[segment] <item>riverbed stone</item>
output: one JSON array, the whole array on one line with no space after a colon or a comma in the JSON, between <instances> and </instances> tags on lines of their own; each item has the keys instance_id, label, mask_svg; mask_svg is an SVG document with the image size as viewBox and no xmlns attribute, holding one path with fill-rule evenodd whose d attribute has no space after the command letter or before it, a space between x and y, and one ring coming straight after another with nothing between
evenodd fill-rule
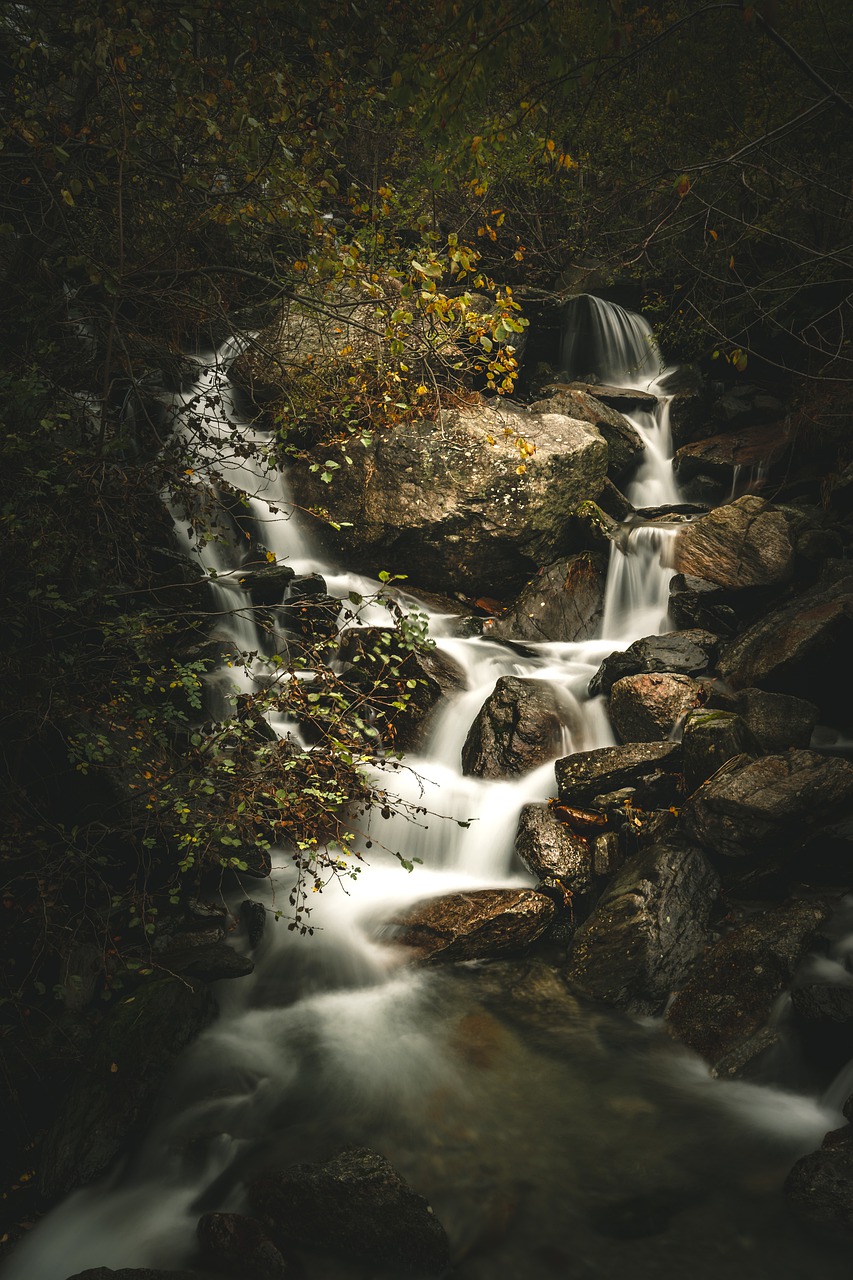
<instances>
[{"instance_id":1,"label":"riverbed stone","mask_svg":"<svg viewBox=\"0 0 853 1280\"><path fill-rule=\"evenodd\" d=\"M553 387L544 399L535 401L530 407L532 412L550 412L559 413L578 420L593 423L608 444L608 475L617 485L630 477L645 450L643 440L634 426L618 411L593 395L576 387Z\"/></svg>"},{"instance_id":2,"label":"riverbed stone","mask_svg":"<svg viewBox=\"0 0 853 1280\"><path fill-rule=\"evenodd\" d=\"M737 491L755 493L757 488L764 489L774 480L790 453L791 443L781 423L755 425L732 433L709 435L705 438L684 444L675 452L673 467L683 492L688 496L707 495L712 489L721 497L737 495Z\"/></svg>"},{"instance_id":3,"label":"riverbed stone","mask_svg":"<svg viewBox=\"0 0 853 1280\"><path fill-rule=\"evenodd\" d=\"M641 1016L661 1012L672 990L681 984L704 946L708 916L719 887L718 877L701 851L682 842L663 839L630 858L606 888L594 912L576 934L566 978L594 998Z\"/></svg>"},{"instance_id":4,"label":"riverbed stone","mask_svg":"<svg viewBox=\"0 0 853 1280\"><path fill-rule=\"evenodd\" d=\"M552 922L555 908L550 898L531 889L482 889L450 894L427 900L392 918L391 923L401 926L394 941L418 951L420 959L434 962L480 959L526 948L538 939Z\"/></svg>"},{"instance_id":5,"label":"riverbed stone","mask_svg":"<svg viewBox=\"0 0 853 1280\"><path fill-rule=\"evenodd\" d=\"M565 805L600 807L597 802L601 797L623 790L636 796L637 806L644 808L667 807L678 799L681 764L681 746L675 742L631 744L576 753L556 761L555 768L559 798Z\"/></svg>"},{"instance_id":6,"label":"riverbed stone","mask_svg":"<svg viewBox=\"0 0 853 1280\"><path fill-rule=\"evenodd\" d=\"M249 1199L255 1213L268 1225L275 1239L291 1246L303 1246L361 1260L373 1266L390 1267L405 1275L443 1274L450 1264L447 1235L425 1199L416 1193L380 1154L367 1148L352 1148L323 1164L303 1164L263 1175L249 1185Z\"/></svg>"},{"instance_id":7,"label":"riverbed stone","mask_svg":"<svg viewBox=\"0 0 853 1280\"><path fill-rule=\"evenodd\" d=\"M691 794L731 759L737 756L761 755L761 747L742 718L735 713L704 708L690 711L684 720L682 733L683 771L687 793Z\"/></svg>"},{"instance_id":8,"label":"riverbed stone","mask_svg":"<svg viewBox=\"0 0 853 1280\"><path fill-rule=\"evenodd\" d=\"M200 1218L197 1227L197 1236L201 1253L208 1262L243 1280L294 1280L303 1273L301 1268L285 1257L270 1238L264 1227L257 1219L234 1213L210 1212Z\"/></svg>"},{"instance_id":9,"label":"riverbed stone","mask_svg":"<svg viewBox=\"0 0 853 1280\"><path fill-rule=\"evenodd\" d=\"M739 593L737 609L733 606L733 595L716 584L693 575L675 574L670 581L669 592L669 614L675 626L681 630L704 629L723 638L733 635L742 624L744 613L744 593Z\"/></svg>"},{"instance_id":10,"label":"riverbed stone","mask_svg":"<svg viewBox=\"0 0 853 1280\"><path fill-rule=\"evenodd\" d=\"M609 696L614 683L624 677L637 674L668 673L694 676L706 672L713 666L719 647L719 640L717 636L700 628L645 637L631 644L626 650L614 652L606 658L590 681L589 691L592 696L602 694Z\"/></svg>"},{"instance_id":11,"label":"riverbed stone","mask_svg":"<svg viewBox=\"0 0 853 1280\"><path fill-rule=\"evenodd\" d=\"M683 716L702 702L702 687L692 677L670 673L640 674L623 677L613 684L610 695L610 719L617 736L624 742L653 742L667 739Z\"/></svg>"},{"instance_id":12,"label":"riverbed stone","mask_svg":"<svg viewBox=\"0 0 853 1280\"><path fill-rule=\"evenodd\" d=\"M853 1132L849 1125L840 1133L829 1133L820 1149L801 1158L793 1167L787 1177L784 1188L787 1201L799 1219L813 1229L832 1237L850 1240L853 1236Z\"/></svg>"},{"instance_id":13,"label":"riverbed stone","mask_svg":"<svg viewBox=\"0 0 853 1280\"><path fill-rule=\"evenodd\" d=\"M819 707L805 699L749 687L738 694L736 704L738 712L764 751L770 753L782 751L789 747L808 747L819 718Z\"/></svg>"},{"instance_id":14,"label":"riverbed stone","mask_svg":"<svg viewBox=\"0 0 853 1280\"><path fill-rule=\"evenodd\" d=\"M793 574L795 553L788 520L784 514L754 495L746 495L682 526L675 536L672 559L675 570L731 589L768 586L786 581Z\"/></svg>"},{"instance_id":15,"label":"riverbed stone","mask_svg":"<svg viewBox=\"0 0 853 1280\"><path fill-rule=\"evenodd\" d=\"M844 677L853 645L853 565L845 561L830 561L819 582L763 615L723 650L719 664L720 673L736 688L757 687L806 699L816 704L829 723L847 725L853 717L853 682Z\"/></svg>"},{"instance_id":16,"label":"riverbed stone","mask_svg":"<svg viewBox=\"0 0 853 1280\"><path fill-rule=\"evenodd\" d=\"M462 766L464 775L495 779L520 775L552 759L560 750L562 739L562 719L558 698L552 686L546 681L501 677L473 721L462 749Z\"/></svg>"},{"instance_id":17,"label":"riverbed stone","mask_svg":"<svg viewBox=\"0 0 853 1280\"><path fill-rule=\"evenodd\" d=\"M846 813L853 804L853 762L795 748L783 753L754 760L734 757L689 797L682 811L683 830L718 860L739 859L779 862L783 856L801 847L807 839Z\"/></svg>"},{"instance_id":18,"label":"riverbed stone","mask_svg":"<svg viewBox=\"0 0 853 1280\"><path fill-rule=\"evenodd\" d=\"M324 456L340 463L332 484L322 484L319 473L310 471L310 460L293 462L290 475L295 499L304 509L323 508L339 528L320 521L313 532L321 543L357 569L373 573L391 567L425 588L506 599L519 591L535 570L584 547L572 542L571 510L586 499L599 496L607 474L607 446L595 426L556 414L537 414L484 403L443 412L439 421L409 421L351 453L347 464L338 445L324 450ZM527 443L523 459L519 439Z\"/></svg>"},{"instance_id":19,"label":"riverbed stone","mask_svg":"<svg viewBox=\"0 0 853 1280\"><path fill-rule=\"evenodd\" d=\"M756 914L718 940L702 957L690 979L680 985L666 1013L667 1028L674 1037L690 1047L714 1067L769 1023L774 1001L788 984L809 949L816 932L829 914L830 906L824 899L794 901Z\"/></svg>"},{"instance_id":20,"label":"riverbed stone","mask_svg":"<svg viewBox=\"0 0 853 1280\"><path fill-rule=\"evenodd\" d=\"M606 559L599 554L584 552L547 566L525 586L515 603L507 613L486 625L485 634L491 637L535 641L559 641L576 642L596 637L599 633L603 610L606 575Z\"/></svg>"},{"instance_id":21,"label":"riverbed stone","mask_svg":"<svg viewBox=\"0 0 853 1280\"><path fill-rule=\"evenodd\" d=\"M553 877L564 887L577 894L589 893L593 885L593 853L589 839L573 831L569 825L559 820L554 811L554 806L543 804L527 804L520 810L516 846L516 851L524 866L537 878Z\"/></svg>"},{"instance_id":22,"label":"riverbed stone","mask_svg":"<svg viewBox=\"0 0 853 1280\"><path fill-rule=\"evenodd\" d=\"M218 1006L206 986L170 978L150 982L110 1009L73 1082L64 1107L43 1141L41 1187L44 1195L52 1199L90 1182L104 1172L125 1147L128 1140L147 1116L164 1079L179 1054L212 1021Z\"/></svg>"}]
</instances>

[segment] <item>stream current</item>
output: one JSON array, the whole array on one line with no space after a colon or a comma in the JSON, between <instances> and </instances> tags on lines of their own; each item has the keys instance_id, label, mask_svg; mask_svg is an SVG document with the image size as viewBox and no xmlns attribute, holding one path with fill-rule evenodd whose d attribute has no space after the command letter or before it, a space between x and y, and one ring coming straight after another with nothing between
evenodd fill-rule
<instances>
[{"instance_id":1,"label":"stream current","mask_svg":"<svg viewBox=\"0 0 853 1280\"><path fill-rule=\"evenodd\" d=\"M668 581L661 551L672 530L641 525L612 557L600 640L525 644L525 657L488 638L460 639L451 616L430 612L430 636L463 666L469 687L440 710L428 746L381 784L428 811L414 822L399 815L381 824L381 844L424 862L408 876L393 857L371 849L363 873L312 897L311 938L285 928L293 863L282 852L267 884L251 883L252 896L285 913L282 922L269 921L249 978L219 984L220 1016L179 1062L145 1138L103 1182L76 1192L51 1213L11 1259L5 1280L62 1280L89 1267L187 1267L193 1265L195 1222L207 1210L246 1211L242 1186L256 1171L327 1158L349 1144L380 1151L431 1204L449 1234L457 1280L616 1280L663 1276L740 1280L848 1275L845 1256L803 1234L787 1215L780 1187L790 1165L841 1121L838 1112L814 1099L752 1084L715 1081L701 1061L669 1040L658 1024L583 1005L557 992L530 966L411 967L383 935L383 921L407 903L455 890L531 883L513 850L520 806L555 793L552 764L510 781L486 781L461 774L460 751L471 721L501 675L551 680L571 710L563 754L614 743L603 699L589 699L585 688L604 656L644 635L667 630ZM289 502L284 478L249 459L215 456L215 466L248 496L265 545L299 572L322 572L332 596L372 595L379 585L322 560ZM665 371L645 321L594 299L596 368L570 369L611 384L657 390ZM637 508L676 503L665 394L654 413L631 415L647 449L628 496ZM202 554L206 570L215 571L220 630L244 650L262 648L244 597L228 581L228 552L211 543ZM374 1280L376 1270L316 1253L306 1257L309 1280ZM229 422L240 421L219 354L185 402L214 391ZM240 678L231 670L216 677L220 689ZM387 611L360 620L387 624Z\"/></svg>"}]
</instances>

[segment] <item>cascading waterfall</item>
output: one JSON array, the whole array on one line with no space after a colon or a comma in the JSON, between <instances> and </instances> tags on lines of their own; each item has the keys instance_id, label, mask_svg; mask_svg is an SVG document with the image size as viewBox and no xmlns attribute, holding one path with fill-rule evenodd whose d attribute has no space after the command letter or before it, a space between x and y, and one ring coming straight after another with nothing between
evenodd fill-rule
<instances>
[{"instance_id":1,"label":"cascading waterfall","mask_svg":"<svg viewBox=\"0 0 853 1280\"><path fill-rule=\"evenodd\" d=\"M62 1280L85 1267L188 1266L193 1260L195 1222L208 1209L244 1211L243 1184L256 1170L322 1158L354 1142L380 1149L432 1204L451 1237L458 1280L539 1279L568 1273L592 1278L669 1273L717 1280L722 1264L734 1278L752 1276L759 1255L763 1274L794 1278L811 1273L811 1255L765 1187L773 1188L798 1154L815 1146L835 1116L808 1099L747 1084L714 1082L699 1060L672 1045L657 1029L608 1012L573 1007L562 1026L545 1029L495 1015L486 965L416 970L386 938L388 916L407 903L459 888L529 883L512 850L519 808L554 793L550 764L516 780L496 782L462 776L459 755L470 721L502 674L550 680L564 699L569 751L613 743L603 699L589 700L585 687L605 654L666 625L668 570L660 562L667 529L643 524L613 553L602 640L526 645L524 658L492 640L453 638L445 617L431 616L431 634L465 669L469 685L437 717L430 744L382 783L419 808L420 816L379 823L378 841L424 863L407 877L393 858L371 849L368 866L346 892L329 888L314 904L312 939L269 924L251 977L220 986L221 1015L180 1062L145 1140L100 1184L78 1192L52 1213L12 1260L6 1280ZM236 454L224 461L228 481L248 493L266 545L297 568L322 571L336 596L377 587L320 561L301 530L280 476ZM663 362L644 320L592 299L598 374L612 384L654 386ZM596 1231L591 1211L657 1190L673 1192L677 1209L664 1234L626 1242ZM657 413L632 415L648 448L630 496L638 508L678 501L668 457L668 404L662 399ZM222 548L206 548L200 560L216 574L223 628L241 647L260 647L232 586ZM239 422L218 368L204 375L224 400L223 420L207 422L213 453ZM267 886L252 889L272 907L287 903L291 862L282 855ZM307 1267L314 1280L344 1280L364 1274L316 1254ZM824 1275L846 1275L846 1260L826 1256ZM565 347L570 358L579 341L570 334Z\"/></svg>"}]
</instances>

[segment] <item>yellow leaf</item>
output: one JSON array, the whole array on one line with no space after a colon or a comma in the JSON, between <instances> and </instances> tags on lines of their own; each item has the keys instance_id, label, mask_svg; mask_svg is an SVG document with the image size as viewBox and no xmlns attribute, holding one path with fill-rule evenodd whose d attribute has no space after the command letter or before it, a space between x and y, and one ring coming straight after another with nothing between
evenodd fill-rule
<instances>
[{"instance_id":1,"label":"yellow leaf","mask_svg":"<svg viewBox=\"0 0 853 1280\"><path fill-rule=\"evenodd\" d=\"M526 472L526 467L524 464L520 464L516 469L516 474L521 475Z\"/></svg>"},{"instance_id":2,"label":"yellow leaf","mask_svg":"<svg viewBox=\"0 0 853 1280\"><path fill-rule=\"evenodd\" d=\"M110 1072L114 1074L118 1072L118 1067L117 1063L113 1062L110 1067Z\"/></svg>"},{"instance_id":3,"label":"yellow leaf","mask_svg":"<svg viewBox=\"0 0 853 1280\"><path fill-rule=\"evenodd\" d=\"M75 206L75 201L73 196L68 189L61 189L61 198L68 206L73 207Z\"/></svg>"},{"instance_id":4,"label":"yellow leaf","mask_svg":"<svg viewBox=\"0 0 853 1280\"><path fill-rule=\"evenodd\" d=\"M673 188L680 198L683 198L689 192L691 184L688 175L681 175L676 181Z\"/></svg>"},{"instance_id":5,"label":"yellow leaf","mask_svg":"<svg viewBox=\"0 0 853 1280\"><path fill-rule=\"evenodd\" d=\"M714 229L709 229L708 232L709 236L716 242L718 238L718 234Z\"/></svg>"},{"instance_id":6,"label":"yellow leaf","mask_svg":"<svg viewBox=\"0 0 853 1280\"><path fill-rule=\"evenodd\" d=\"M729 269L732 270L734 269L735 262L734 255L730 256L729 265Z\"/></svg>"}]
</instances>

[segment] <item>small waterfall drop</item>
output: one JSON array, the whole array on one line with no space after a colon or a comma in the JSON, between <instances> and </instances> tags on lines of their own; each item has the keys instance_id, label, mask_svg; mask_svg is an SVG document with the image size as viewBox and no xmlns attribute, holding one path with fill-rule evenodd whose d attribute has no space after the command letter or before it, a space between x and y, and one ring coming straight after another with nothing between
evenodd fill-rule
<instances>
[{"instance_id":1,"label":"small waterfall drop","mask_svg":"<svg viewBox=\"0 0 853 1280\"><path fill-rule=\"evenodd\" d=\"M185 1055L163 1095L149 1135L102 1182L69 1196L14 1254L4 1280L61 1280L87 1267L187 1267L196 1264L194 1230L202 1211L247 1211L243 1184L260 1170L323 1158L350 1144L379 1149L432 1204L451 1237L458 1280L493 1280L497 1274L545 1280L578 1264L590 1280L619 1275L626 1269L625 1242L600 1234L589 1212L658 1189L675 1189L676 1211L659 1255L655 1240L632 1241L630 1270L646 1280L659 1275L662 1255L674 1273L715 1280L722 1264L739 1279L753 1273L757 1240L766 1274L796 1280L810 1256L762 1189L819 1139L834 1117L815 1103L754 1085L713 1082L704 1066L646 1025L571 1001L542 1023L531 991L529 1009L494 998L487 965L415 969L388 940L388 921L402 906L449 891L531 882L513 850L519 809L554 794L552 763L518 778L495 782L463 776L459 754L472 719L502 674L551 681L563 704L569 750L586 750L613 743L603 698L588 699L587 684L605 655L665 626L669 572L662 554L672 529L647 522L628 532L626 552L613 546L601 640L529 644L524 657L493 640L456 638L442 614L432 617L432 633L466 672L468 688L446 704L420 754L377 776L404 804L389 821L373 815L361 845L368 864L355 881L329 888L312 903L313 938L269 922L251 977L220 985L221 1017ZM302 529L281 476L232 448L236 432L260 438L242 419L216 360L184 403L184 430L203 413L211 459L246 500L267 549L299 570L319 570L334 595L369 594L379 585L324 563ZM613 386L654 386L664 366L648 325L623 309L590 298L593 335L566 334L565 367L577 373L581 349L591 371ZM628 495L637 508L678 501L669 461L668 403L661 397L657 410L631 414L647 453ZM241 558L225 545L209 545L196 554L218 592L222 626L241 648L263 648L233 577ZM278 853L269 883L251 886L272 914L286 903L294 872L287 851ZM317 1254L307 1266L315 1280L348 1280L356 1273ZM423 864L407 877L391 854L400 849ZM844 1261L822 1269L828 1280L847 1275Z\"/></svg>"}]
</instances>

